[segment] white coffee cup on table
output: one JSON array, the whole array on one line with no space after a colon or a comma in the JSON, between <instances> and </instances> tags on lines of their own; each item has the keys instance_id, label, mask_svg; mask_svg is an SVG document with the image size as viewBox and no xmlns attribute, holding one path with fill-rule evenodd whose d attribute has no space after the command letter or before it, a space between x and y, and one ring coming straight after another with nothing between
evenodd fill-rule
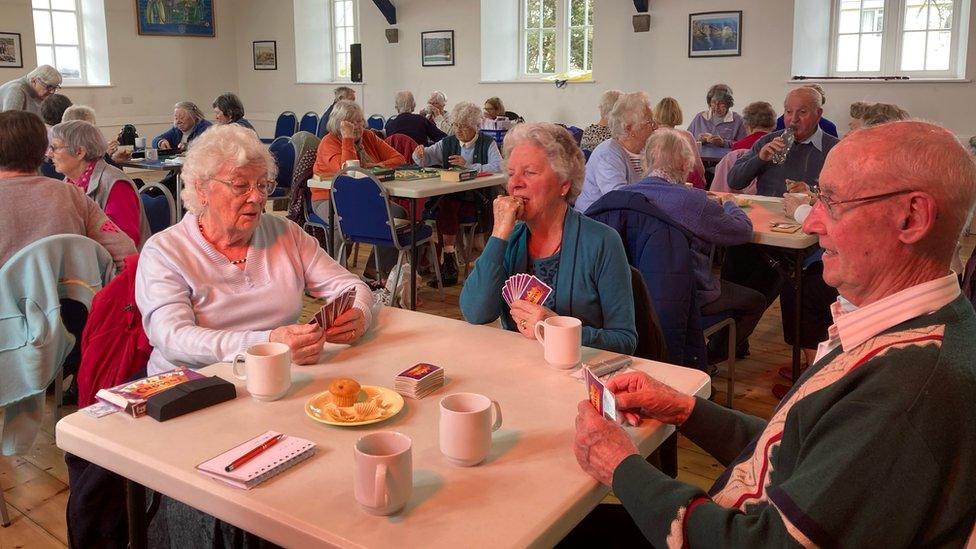
<instances>
[{"instance_id":1,"label":"white coffee cup on table","mask_svg":"<svg viewBox=\"0 0 976 549\"><path fill-rule=\"evenodd\" d=\"M144 149L146 146L146 138L142 137L136 137L134 142L135 148L140 149Z\"/></svg>"},{"instance_id":2,"label":"white coffee cup on table","mask_svg":"<svg viewBox=\"0 0 976 549\"><path fill-rule=\"evenodd\" d=\"M412 442L410 438L400 433L391 431L382 431L363 436L356 442L354 450L354 491L355 499L366 512L377 515L390 515L402 509L408 501L412 493Z\"/></svg>"},{"instance_id":3,"label":"white coffee cup on table","mask_svg":"<svg viewBox=\"0 0 976 549\"><path fill-rule=\"evenodd\" d=\"M246 381L246 388L253 398L264 401L271 401L279 399L287 393L291 385L291 359L292 355L290 347L283 343L268 342L254 345L248 348L246 352L235 357L233 363L233 373L236 378Z\"/></svg>"},{"instance_id":4,"label":"white coffee cup on table","mask_svg":"<svg viewBox=\"0 0 976 549\"><path fill-rule=\"evenodd\" d=\"M565 316L553 316L537 322L535 326L535 334L537 341L544 347L544 358L550 366L560 369L569 369L580 363L581 355L582 322L577 318Z\"/></svg>"},{"instance_id":5,"label":"white coffee cup on table","mask_svg":"<svg viewBox=\"0 0 976 549\"><path fill-rule=\"evenodd\" d=\"M145 151L145 157L144 157L146 161L158 161L158 150L154 148L146 148Z\"/></svg>"},{"instance_id":6,"label":"white coffee cup on table","mask_svg":"<svg viewBox=\"0 0 976 549\"><path fill-rule=\"evenodd\" d=\"M492 433L502 425L502 416L499 403L483 395L472 393L458 393L444 397L440 402L439 439L440 450L452 463L462 466L473 466L485 460L490 450Z\"/></svg>"}]
</instances>

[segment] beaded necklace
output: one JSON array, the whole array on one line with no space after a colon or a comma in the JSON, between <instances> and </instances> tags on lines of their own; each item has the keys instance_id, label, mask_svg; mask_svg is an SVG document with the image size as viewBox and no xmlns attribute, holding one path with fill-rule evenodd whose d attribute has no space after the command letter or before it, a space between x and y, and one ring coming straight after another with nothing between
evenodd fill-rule
<instances>
[{"instance_id":1,"label":"beaded necklace","mask_svg":"<svg viewBox=\"0 0 976 549\"><path fill-rule=\"evenodd\" d=\"M243 264L247 261L246 257L240 259L234 260L229 260L232 265L239 265ZM204 232L204 228L202 222L198 222L198 227L201 235L206 241L206 237Z\"/></svg>"}]
</instances>

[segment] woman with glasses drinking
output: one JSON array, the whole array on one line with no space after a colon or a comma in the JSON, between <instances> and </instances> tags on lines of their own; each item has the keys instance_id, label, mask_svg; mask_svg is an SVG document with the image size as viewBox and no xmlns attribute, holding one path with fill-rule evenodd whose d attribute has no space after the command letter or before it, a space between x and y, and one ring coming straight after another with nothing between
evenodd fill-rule
<instances>
[{"instance_id":1,"label":"woman with glasses drinking","mask_svg":"<svg viewBox=\"0 0 976 549\"><path fill-rule=\"evenodd\" d=\"M183 169L185 186L181 194L188 213L181 222L149 238L141 254L136 283L136 302L143 316L143 326L154 349L148 364L149 376L182 365L197 367L230 360L253 344L270 341L288 344L292 350L292 361L298 364L316 364L324 342L351 343L363 336L370 320L372 296L367 286L332 259L299 226L283 218L263 214L265 204L275 185L276 166L268 150L251 130L232 124L211 128L191 144ZM352 286L357 288L355 304L326 330L314 324L297 324L305 293L326 300Z\"/></svg>"}]
</instances>

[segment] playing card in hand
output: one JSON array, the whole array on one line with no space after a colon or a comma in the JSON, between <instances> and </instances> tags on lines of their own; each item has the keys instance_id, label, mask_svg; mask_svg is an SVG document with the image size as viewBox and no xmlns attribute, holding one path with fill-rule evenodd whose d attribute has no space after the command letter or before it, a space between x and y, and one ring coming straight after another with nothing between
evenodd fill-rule
<instances>
[{"instance_id":1,"label":"playing card in hand","mask_svg":"<svg viewBox=\"0 0 976 549\"><path fill-rule=\"evenodd\" d=\"M535 304L542 305L552 292L552 288L533 275L519 273L509 277L502 289L502 297L510 307L515 300L525 300Z\"/></svg>"},{"instance_id":2,"label":"playing card in hand","mask_svg":"<svg viewBox=\"0 0 976 549\"><path fill-rule=\"evenodd\" d=\"M617 421L615 398L613 394L595 374L588 367L584 367L584 375L587 397L598 413L613 421Z\"/></svg>"}]
</instances>

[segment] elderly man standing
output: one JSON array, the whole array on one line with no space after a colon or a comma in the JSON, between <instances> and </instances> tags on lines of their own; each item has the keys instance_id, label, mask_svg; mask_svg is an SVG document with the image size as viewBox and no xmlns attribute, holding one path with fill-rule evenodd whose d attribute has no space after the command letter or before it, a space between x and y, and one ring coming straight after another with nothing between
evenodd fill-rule
<instances>
[{"instance_id":1,"label":"elderly man standing","mask_svg":"<svg viewBox=\"0 0 976 549\"><path fill-rule=\"evenodd\" d=\"M41 104L44 99L58 91L62 83L62 77L58 70L49 65L41 65L23 77L4 83L0 88L0 112L15 110L27 111L41 116Z\"/></svg>"},{"instance_id":2,"label":"elderly man standing","mask_svg":"<svg viewBox=\"0 0 976 549\"><path fill-rule=\"evenodd\" d=\"M824 249L824 279L840 291L828 340L819 345L816 361L784 399L768 422L677 392L640 372L611 378L609 385L627 419L650 418L679 426L682 433L728 466L708 494L693 486L666 477L643 461L624 429L601 418L587 401L579 404L575 452L582 469L613 489L641 531L655 546L824 546L855 547L964 546L976 519L976 445L970 444L976 413L976 365L976 316L949 267L956 243L976 197L976 166L951 133L927 122L897 122L856 132L834 148L823 169L817 204L803 225L806 232L819 235Z\"/></svg>"},{"instance_id":3,"label":"elderly man standing","mask_svg":"<svg viewBox=\"0 0 976 549\"><path fill-rule=\"evenodd\" d=\"M434 122L422 115L413 112L416 107L414 96L411 91L399 91L395 97L395 108L398 114L387 120L385 127L386 135L403 134L410 137L416 144L426 146L438 142L447 135L436 126Z\"/></svg>"}]
</instances>

